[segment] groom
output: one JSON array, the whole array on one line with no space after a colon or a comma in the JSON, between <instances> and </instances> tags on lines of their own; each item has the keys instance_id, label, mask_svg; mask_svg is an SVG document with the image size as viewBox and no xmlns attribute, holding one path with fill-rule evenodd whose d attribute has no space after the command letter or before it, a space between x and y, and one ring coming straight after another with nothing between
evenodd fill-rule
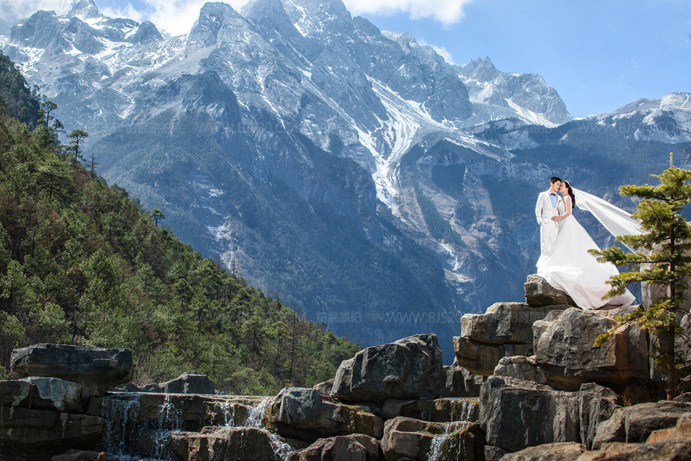
<instances>
[{"instance_id":1,"label":"groom","mask_svg":"<svg viewBox=\"0 0 691 461\"><path fill-rule=\"evenodd\" d=\"M546 254L550 249L558 233L558 224L550 218L559 215L558 203L560 198L557 192L561 185L561 179L557 177L552 177L550 183L550 189L539 194L535 210L537 222L540 226L541 250L541 254Z\"/></svg>"}]
</instances>

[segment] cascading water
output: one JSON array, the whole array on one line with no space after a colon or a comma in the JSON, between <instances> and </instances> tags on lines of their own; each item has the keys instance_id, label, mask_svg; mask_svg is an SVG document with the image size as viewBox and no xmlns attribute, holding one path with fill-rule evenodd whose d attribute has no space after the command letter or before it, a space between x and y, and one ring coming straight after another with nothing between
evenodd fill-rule
<instances>
[{"instance_id":1,"label":"cascading water","mask_svg":"<svg viewBox=\"0 0 691 461\"><path fill-rule=\"evenodd\" d=\"M101 443L100 449L110 454L117 456L122 459L130 454L128 447L134 446L134 442L133 438L137 431L133 431L128 422L133 421L137 421L137 415L139 411L139 396L134 393L134 398L127 400L112 398L104 398L101 404L100 415L106 423L107 428L105 436Z\"/></svg>"},{"instance_id":2,"label":"cascading water","mask_svg":"<svg viewBox=\"0 0 691 461\"><path fill-rule=\"evenodd\" d=\"M144 459L148 461L166 461L175 459L173 445L173 434L179 431L199 431L205 426L238 429L241 441L245 435L242 428L252 428L260 430L265 433L277 458L285 460L295 448L281 440L279 436L265 427L265 414L274 399L268 397L261 400L212 396L204 396L134 393L114 393L103 397L100 403L99 415L107 422L107 433L99 448L120 461L132 461ZM194 398L196 402L203 401L203 406L190 410Z\"/></svg>"},{"instance_id":3,"label":"cascading water","mask_svg":"<svg viewBox=\"0 0 691 461\"><path fill-rule=\"evenodd\" d=\"M478 399L472 399L467 398L459 400L460 405L453 405L451 413L451 422L473 422L477 421L479 408L479 403Z\"/></svg>"},{"instance_id":4,"label":"cascading water","mask_svg":"<svg viewBox=\"0 0 691 461\"><path fill-rule=\"evenodd\" d=\"M265 421L265 413L270 407L273 398L265 398L260 401L258 405L251 407L247 416L244 421L235 416L235 407L228 402L216 403L220 410L219 412L224 421L223 425L215 423L216 419L222 419L215 416L213 420L216 425L223 427L239 428L243 427L256 428L265 431L269 437L275 454L279 456L282 460L287 460L288 455L296 449L281 440L279 436L266 428Z\"/></svg>"},{"instance_id":5,"label":"cascading water","mask_svg":"<svg viewBox=\"0 0 691 461\"><path fill-rule=\"evenodd\" d=\"M107 427L107 432L99 448L110 455L122 461L138 459L167 460L172 458L171 441L171 432L182 429L183 425L183 411L177 408L169 395L156 396L156 400L152 403L150 397L146 403L142 401L143 396L151 397L150 395L133 393L120 393L105 396L102 400L100 407L100 416L105 420ZM163 401L159 404L161 397Z\"/></svg>"},{"instance_id":6,"label":"cascading water","mask_svg":"<svg viewBox=\"0 0 691 461\"><path fill-rule=\"evenodd\" d=\"M477 420L479 407L478 399L462 399L452 406L450 416L451 421L445 423L443 433L437 434L433 437L430 447L428 461L442 461L448 459L466 459L461 457L466 453L467 449L466 437L464 431L468 424Z\"/></svg>"}]
</instances>

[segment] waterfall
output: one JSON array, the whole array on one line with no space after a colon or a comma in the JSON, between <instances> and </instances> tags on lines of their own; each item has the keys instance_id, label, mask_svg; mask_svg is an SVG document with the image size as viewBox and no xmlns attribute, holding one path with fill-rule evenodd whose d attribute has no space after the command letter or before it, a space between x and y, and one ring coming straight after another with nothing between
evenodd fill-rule
<instances>
[{"instance_id":1,"label":"waterfall","mask_svg":"<svg viewBox=\"0 0 691 461\"><path fill-rule=\"evenodd\" d=\"M479 415L479 400L476 398L463 398L458 400L461 405L454 405L451 410L451 422L476 422Z\"/></svg>"},{"instance_id":2,"label":"waterfall","mask_svg":"<svg viewBox=\"0 0 691 461\"><path fill-rule=\"evenodd\" d=\"M99 449L121 461L133 461L145 458L149 461L167 461L175 458L173 448L174 442L172 434L181 431L196 432L207 426L238 429L247 428L255 428L265 433L276 456L285 461L288 456L295 448L281 440L279 436L267 428L265 422L265 413L270 410L273 398L255 399L198 395L135 393L113 393L103 397L100 402L99 415L106 421L107 431Z\"/></svg>"},{"instance_id":3,"label":"waterfall","mask_svg":"<svg viewBox=\"0 0 691 461\"><path fill-rule=\"evenodd\" d=\"M265 413L269 408L274 398L263 398L256 406L250 407L249 413L243 422L240 418L236 418L235 413L236 407L228 402L217 402L215 405L219 408L224 420L224 425L216 424L221 427L248 427L260 429L266 432L270 439L275 454L285 461L290 453L295 450L295 448L281 440L279 436L265 426Z\"/></svg>"},{"instance_id":4,"label":"waterfall","mask_svg":"<svg viewBox=\"0 0 691 461\"><path fill-rule=\"evenodd\" d=\"M167 394L116 393L102 397L99 415L105 420L107 429L106 434L101 443L100 449L122 461L138 459L142 456L155 460L167 460L172 458L171 437L171 432L181 430L184 424L184 418L183 410L177 407L171 396Z\"/></svg>"},{"instance_id":5,"label":"waterfall","mask_svg":"<svg viewBox=\"0 0 691 461\"><path fill-rule=\"evenodd\" d=\"M465 432L470 423L474 422L478 419L479 403L478 399L469 399L453 399L455 404L451 406L450 419L449 423L442 423L444 428L442 433L434 435L431 442L428 461L441 461L445 459L466 459L461 456L466 453L467 445Z\"/></svg>"},{"instance_id":6,"label":"waterfall","mask_svg":"<svg viewBox=\"0 0 691 461\"><path fill-rule=\"evenodd\" d=\"M130 400L126 400L118 398L103 398L99 414L103 418L106 423L106 434L101 443L100 447L104 452L121 457L126 456L129 450L128 448L134 444L136 433L131 430L128 426L128 421L136 421L139 410L140 403L138 394L133 394L134 398Z\"/></svg>"}]
</instances>

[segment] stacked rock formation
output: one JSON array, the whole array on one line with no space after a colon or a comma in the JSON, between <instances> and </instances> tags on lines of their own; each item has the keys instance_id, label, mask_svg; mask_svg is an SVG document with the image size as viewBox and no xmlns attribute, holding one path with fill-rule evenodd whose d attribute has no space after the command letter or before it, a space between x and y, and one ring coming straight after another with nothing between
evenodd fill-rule
<instances>
[{"instance_id":1,"label":"stacked rock formation","mask_svg":"<svg viewBox=\"0 0 691 461\"><path fill-rule=\"evenodd\" d=\"M104 437L106 426L103 418L85 413L85 404L90 397L101 394L130 380L132 371L132 353L125 349L90 349L77 346L40 344L15 350L12 355L12 371L17 380L0 381L0 459L30 461L48 459L69 449L90 449Z\"/></svg>"},{"instance_id":2,"label":"stacked rock formation","mask_svg":"<svg viewBox=\"0 0 691 461\"><path fill-rule=\"evenodd\" d=\"M649 339L645 332L636 326L621 326L602 347L594 348L594 342L598 336L611 330L617 324L614 319L639 306L606 310L585 311L576 307L567 295L554 289L538 276L532 274L525 285L526 303L499 303L490 307L484 315L465 315L462 320L462 336L455 339L457 363L487 377L480 394L480 423L486 439L485 455L488 460L549 459L572 460L598 459L594 453L612 453L624 450L616 459L685 459L673 457L691 448L691 441L675 443L674 450L668 452L655 448L632 448L631 443L645 443L655 430L673 427L679 423L680 429L664 433L667 441L684 433L683 419L691 416L689 403L660 401L662 384L655 381L648 357ZM650 449L656 457L635 458L632 452ZM617 443L626 443L626 448L618 447Z\"/></svg>"}]
</instances>

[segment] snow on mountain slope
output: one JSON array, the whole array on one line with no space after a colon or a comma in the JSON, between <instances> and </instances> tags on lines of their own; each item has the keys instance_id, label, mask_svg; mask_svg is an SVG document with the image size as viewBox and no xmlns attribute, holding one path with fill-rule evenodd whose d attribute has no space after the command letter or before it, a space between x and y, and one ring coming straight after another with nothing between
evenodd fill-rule
<instances>
[{"instance_id":1,"label":"snow on mountain slope","mask_svg":"<svg viewBox=\"0 0 691 461\"><path fill-rule=\"evenodd\" d=\"M608 114L601 114L588 118L596 121L600 125L616 127L623 132L627 133L635 139L641 141L654 141L668 143L678 143L691 141L691 93L673 93L654 100L643 99L624 106Z\"/></svg>"}]
</instances>

